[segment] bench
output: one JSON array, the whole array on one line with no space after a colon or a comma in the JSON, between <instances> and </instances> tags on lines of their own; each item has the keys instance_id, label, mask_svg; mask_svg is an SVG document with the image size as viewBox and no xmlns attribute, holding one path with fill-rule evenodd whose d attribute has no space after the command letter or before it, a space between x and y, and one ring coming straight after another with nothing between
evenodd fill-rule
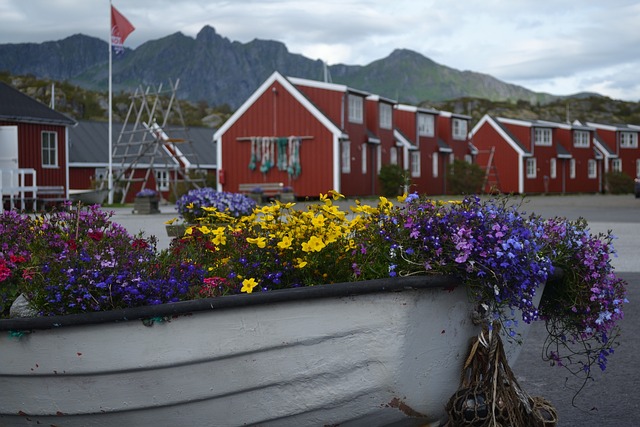
<instances>
[{"instance_id":1,"label":"bench","mask_svg":"<svg viewBox=\"0 0 640 427\"><path fill-rule=\"evenodd\" d=\"M245 183L239 184L239 192L246 195L256 195L257 200L260 204L264 198L279 198L282 192L284 187L284 183L266 182L261 183Z\"/></svg>"},{"instance_id":2,"label":"bench","mask_svg":"<svg viewBox=\"0 0 640 427\"><path fill-rule=\"evenodd\" d=\"M40 208L44 208L48 204L57 204L68 200L66 194L64 186L36 186L36 193L34 205L34 210L37 210L38 204L41 204Z\"/></svg>"}]
</instances>

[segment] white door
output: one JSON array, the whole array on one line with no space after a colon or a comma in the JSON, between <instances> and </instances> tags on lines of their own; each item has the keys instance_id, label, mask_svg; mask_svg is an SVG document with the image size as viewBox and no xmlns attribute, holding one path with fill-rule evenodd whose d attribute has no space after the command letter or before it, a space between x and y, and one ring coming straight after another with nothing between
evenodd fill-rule
<instances>
[{"instance_id":1,"label":"white door","mask_svg":"<svg viewBox=\"0 0 640 427\"><path fill-rule=\"evenodd\" d=\"M14 186L18 183L12 182L18 176L11 172L18 168L18 126L0 126L0 188L5 188ZM2 194L6 194L3 190Z\"/></svg>"}]
</instances>

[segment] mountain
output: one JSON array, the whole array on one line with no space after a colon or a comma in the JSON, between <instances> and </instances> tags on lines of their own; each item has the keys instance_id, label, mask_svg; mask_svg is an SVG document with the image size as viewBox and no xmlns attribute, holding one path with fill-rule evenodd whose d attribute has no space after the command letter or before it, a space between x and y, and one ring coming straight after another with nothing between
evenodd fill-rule
<instances>
[{"instance_id":1,"label":"mountain","mask_svg":"<svg viewBox=\"0 0 640 427\"><path fill-rule=\"evenodd\" d=\"M214 28L205 25L194 39L179 32L160 39L149 41L134 49L126 49L124 55L113 57L113 78L114 92L121 91L130 92L140 86L164 84L180 79L179 96L193 102L205 101L210 105L228 105L235 110L275 69L284 75L317 80L322 80L324 73L324 62L289 52L282 42L256 39L247 43L234 42L216 33ZM418 53L404 49L397 49L387 57L364 66L338 64L327 67L332 81L406 103L438 102L465 97L483 98L494 101L522 101L545 103L557 98L551 95L533 92L523 87L506 83L488 75L469 71L460 71L441 65ZM62 40L42 43L0 44L0 71L15 75L31 75L56 81L66 81L87 89L106 91L108 87L108 43L96 38L77 34Z\"/></svg>"}]
</instances>

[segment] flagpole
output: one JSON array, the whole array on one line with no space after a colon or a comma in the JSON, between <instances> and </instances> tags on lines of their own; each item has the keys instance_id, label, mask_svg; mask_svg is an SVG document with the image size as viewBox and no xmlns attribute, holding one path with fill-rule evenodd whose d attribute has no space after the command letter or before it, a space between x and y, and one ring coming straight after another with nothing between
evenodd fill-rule
<instances>
[{"instance_id":1,"label":"flagpole","mask_svg":"<svg viewBox=\"0 0 640 427\"><path fill-rule=\"evenodd\" d=\"M108 115L109 119L108 130L108 151L109 149L108 158L108 204L113 204L113 180L112 147L112 119L113 121L112 112L112 31L113 27L112 16L112 2L110 0L109 17L110 26L109 29L109 64L108 89L109 93L108 108L109 110Z\"/></svg>"}]
</instances>

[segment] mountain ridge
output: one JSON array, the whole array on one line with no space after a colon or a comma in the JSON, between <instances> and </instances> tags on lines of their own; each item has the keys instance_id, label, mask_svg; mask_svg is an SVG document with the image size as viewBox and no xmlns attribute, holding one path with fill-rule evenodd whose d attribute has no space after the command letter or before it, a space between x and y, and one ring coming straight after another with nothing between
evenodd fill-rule
<instances>
[{"instance_id":1,"label":"mountain ridge","mask_svg":"<svg viewBox=\"0 0 640 427\"><path fill-rule=\"evenodd\" d=\"M177 32L158 39L146 41L135 49L125 48L125 55L113 57L113 79L114 91L133 91L137 86L163 84L170 80L180 79L179 96L192 102L205 101L211 105L228 105L235 109L275 70L283 75L318 80L322 79L325 65L320 59L314 60L289 51L286 45L280 41L256 39L246 43L231 40L217 33L213 27L205 25L194 38ZM489 75L468 70L460 71L436 62L410 49L396 49L389 55L365 65L334 64L328 67L332 81L402 102L416 105L425 102L439 102L466 97L476 97L496 101L519 101L546 103L562 97L532 91L521 86L504 82ZM100 39L80 34L75 34L61 40L39 43L0 44L0 70L15 75L33 75L37 77L69 82L90 90L106 90L108 86L108 43Z\"/></svg>"}]
</instances>

